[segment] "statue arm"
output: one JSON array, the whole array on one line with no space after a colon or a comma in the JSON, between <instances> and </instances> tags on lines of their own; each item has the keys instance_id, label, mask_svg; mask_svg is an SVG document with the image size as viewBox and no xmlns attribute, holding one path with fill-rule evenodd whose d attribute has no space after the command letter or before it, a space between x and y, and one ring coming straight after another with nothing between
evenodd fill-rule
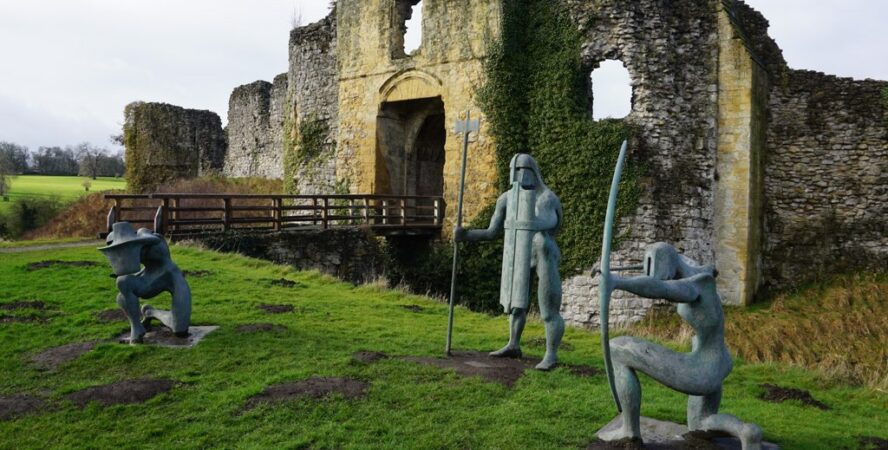
<instances>
[{"instance_id":1,"label":"statue arm","mask_svg":"<svg viewBox=\"0 0 888 450\"><path fill-rule=\"evenodd\" d=\"M642 276L626 278L616 276L612 276L613 288L627 291L645 298L662 299L677 303L691 303L697 301L700 297L700 293L695 283L688 282L687 280L672 280L664 281L646 276Z\"/></svg>"},{"instance_id":2,"label":"statue arm","mask_svg":"<svg viewBox=\"0 0 888 450\"><path fill-rule=\"evenodd\" d=\"M499 197L496 204L494 213L487 229L469 230L457 227L454 234L455 239L459 241L473 241L490 240L494 239L502 233L504 229L504 225L507 202L507 196L504 194Z\"/></svg>"}]
</instances>

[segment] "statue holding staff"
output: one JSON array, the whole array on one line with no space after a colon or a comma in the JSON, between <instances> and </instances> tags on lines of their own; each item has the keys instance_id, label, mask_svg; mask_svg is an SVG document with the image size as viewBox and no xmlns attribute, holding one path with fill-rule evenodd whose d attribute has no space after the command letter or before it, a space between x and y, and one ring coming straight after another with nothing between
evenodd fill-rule
<instances>
[{"instance_id":1,"label":"statue holding staff","mask_svg":"<svg viewBox=\"0 0 888 450\"><path fill-rule=\"evenodd\" d=\"M560 275L558 270L561 254L553 237L562 224L563 214L559 198L544 184L538 164L529 154L516 154L510 163L510 180L512 188L500 196L488 228L483 230L467 230L457 226L454 231L454 239L458 241L470 241L491 240L504 233L504 248L501 281L500 302L506 313L510 315L510 335L508 344L500 350L490 353L490 356L518 358L522 356L520 341L525 324L530 303L530 285L534 269L539 280L538 298L541 315L545 325L546 339L546 352L544 358L535 368L547 371L557 365L557 351L564 332L564 322L560 314L562 296Z\"/></svg>"}]
</instances>

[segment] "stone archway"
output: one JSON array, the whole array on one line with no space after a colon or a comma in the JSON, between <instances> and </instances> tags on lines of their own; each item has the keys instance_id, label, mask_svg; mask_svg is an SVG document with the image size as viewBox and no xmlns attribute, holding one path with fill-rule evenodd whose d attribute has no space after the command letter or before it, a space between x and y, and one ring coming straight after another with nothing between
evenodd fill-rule
<instances>
[{"instance_id":1,"label":"stone archway","mask_svg":"<svg viewBox=\"0 0 888 450\"><path fill-rule=\"evenodd\" d=\"M446 140L444 103L440 97L435 97L382 103L377 118L377 147L376 194L439 196L443 195L444 183L443 173L445 158L444 148Z\"/></svg>"}]
</instances>

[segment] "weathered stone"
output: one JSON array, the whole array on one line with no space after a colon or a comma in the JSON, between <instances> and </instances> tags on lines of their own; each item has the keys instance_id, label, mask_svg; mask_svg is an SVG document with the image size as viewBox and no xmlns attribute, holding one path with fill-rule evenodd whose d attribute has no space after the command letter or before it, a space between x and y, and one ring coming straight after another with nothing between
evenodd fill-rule
<instances>
[{"instance_id":1,"label":"weathered stone","mask_svg":"<svg viewBox=\"0 0 888 450\"><path fill-rule=\"evenodd\" d=\"M167 104L136 102L128 105L125 109L124 137L126 149L127 172L126 176L128 187L135 192L148 192L165 182L181 178L191 178L222 170L226 148L226 140L219 116L213 112L187 109Z\"/></svg>"}]
</instances>

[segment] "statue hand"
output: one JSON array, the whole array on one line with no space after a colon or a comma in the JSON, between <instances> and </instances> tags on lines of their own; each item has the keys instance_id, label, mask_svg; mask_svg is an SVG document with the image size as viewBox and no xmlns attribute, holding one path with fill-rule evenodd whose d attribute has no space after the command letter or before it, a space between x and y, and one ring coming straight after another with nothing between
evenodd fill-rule
<instances>
[{"instance_id":1,"label":"statue hand","mask_svg":"<svg viewBox=\"0 0 888 450\"><path fill-rule=\"evenodd\" d=\"M453 237L456 242L461 242L466 240L468 234L466 229L462 227L458 226L455 226L453 232Z\"/></svg>"}]
</instances>

